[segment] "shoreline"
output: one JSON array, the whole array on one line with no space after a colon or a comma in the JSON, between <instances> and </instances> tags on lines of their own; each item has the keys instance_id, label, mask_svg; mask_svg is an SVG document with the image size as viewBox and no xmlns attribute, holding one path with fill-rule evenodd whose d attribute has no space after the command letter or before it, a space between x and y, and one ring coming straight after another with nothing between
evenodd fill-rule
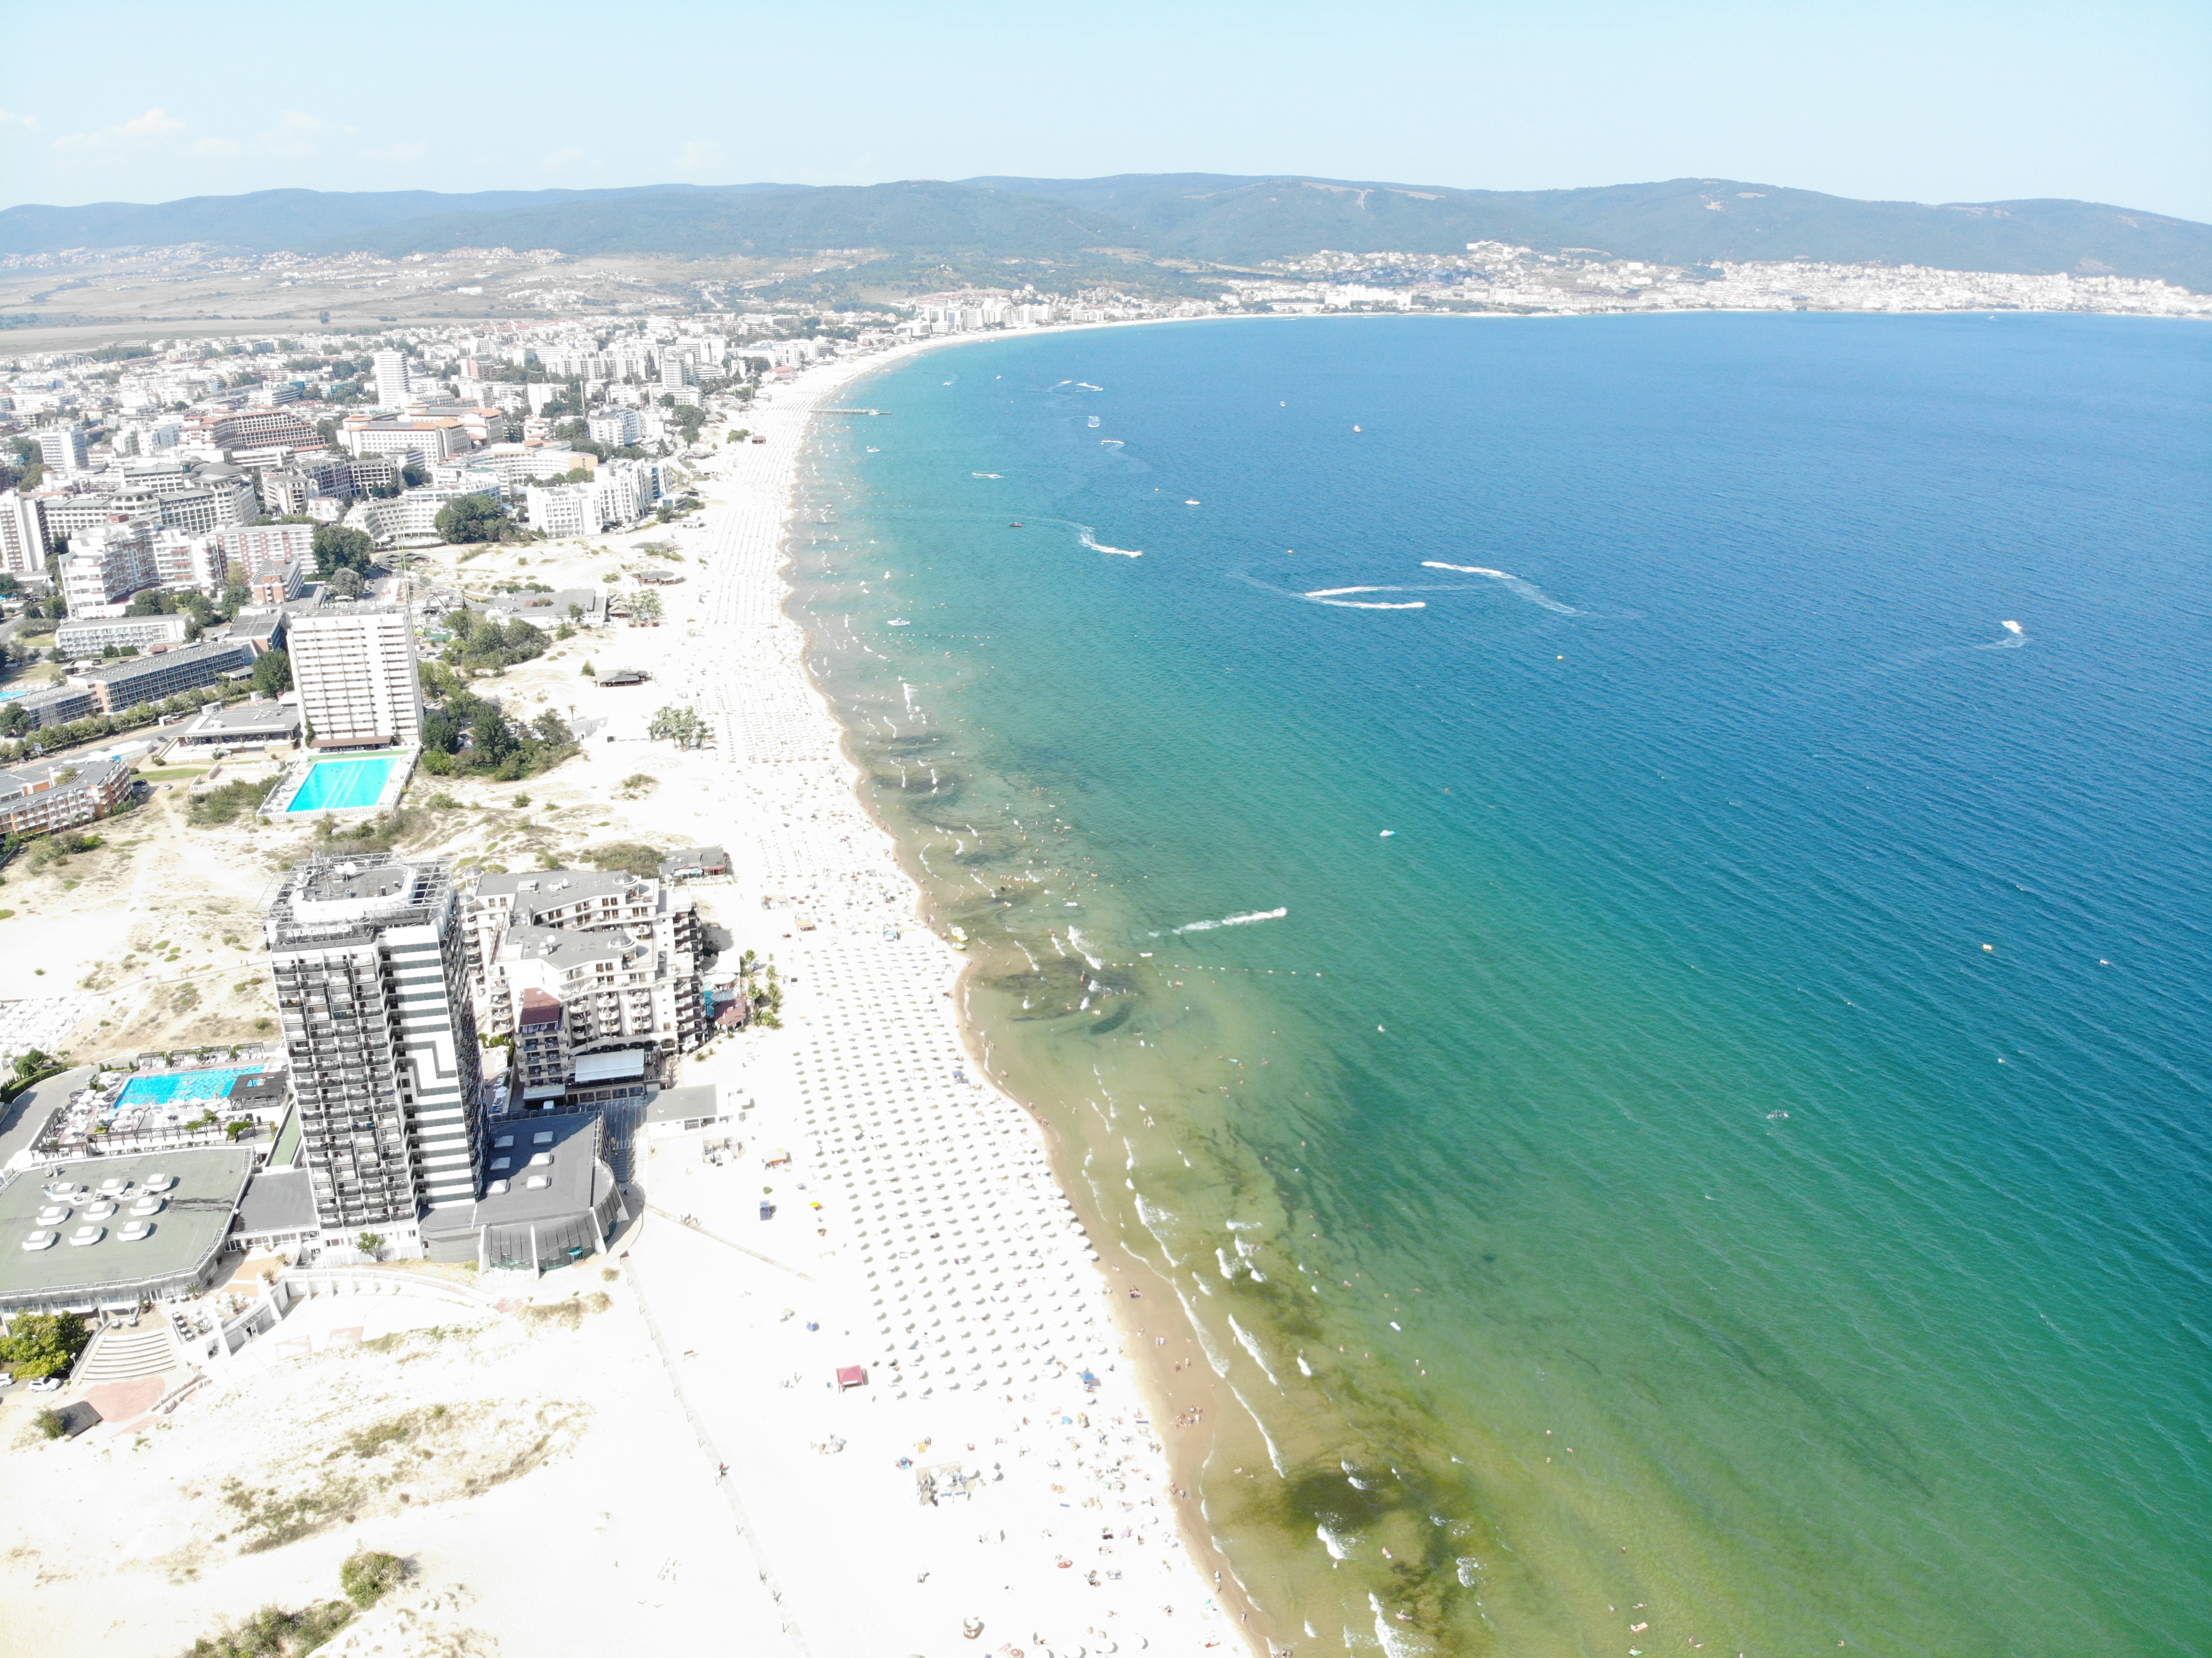
<instances>
[{"instance_id":1,"label":"shoreline","mask_svg":"<svg viewBox=\"0 0 2212 1658\"><path fill-rule=\"evenodd\" d=\"M957 964L954 998L960 1037L990 1087L1030 1121L1044 1142L1058 1190L1077 1212L1099 1257L1095 1267L1108 1292L1115 1327L1139 1388L1152 1410L1155 1432L1194 1403L1215 1416L1183 1436L1161 1435L1171 1490L1179 1490L1178 1531L1184 1546L1214 1579L1215 1593L1240 1614L1243 1631L1262 1655L1291 1649L1243 1583L1209 1525L1200 1480L1218 1445L1220 1405L1243 1408L1224 1380L1193 1363L1187 1377L1170 1363L1176 1349L1201 1358L1206 1345L1182 1308L1175 1286L1126 1243L1112 1218L1097 1207L1074 1159L1088 1149L1041 1108L1015 1093L993 1057L991 1035L973 1009L972 990L985 964L972 955L953 953L939 914L943 905L913 850L872 804L862 787L866 774L836 702L805 658L822 641L798 610L791 533L798 523L797 475L786 505L776 575L783 588L778 609L799 628L804 643L799 665L805 684L838 732L839 762L852 798L884 838L918 896L917 912L939 944ZM1228 318L1150 318L1116 322L1055 325L1012 332L945 335L852 363L853 373L821 382L823 396L853 392L868 379L939 349L1037 335L1086 332L1133 325L1231 320ZM1156 1347L1151 1326L1139 1323L1122 1291L1139 1285L1152 1306L1172 1308L1177 1333ZM818 435L811 407L804 416L799 461L809 460Z\"/></svg>"}]
</instances>

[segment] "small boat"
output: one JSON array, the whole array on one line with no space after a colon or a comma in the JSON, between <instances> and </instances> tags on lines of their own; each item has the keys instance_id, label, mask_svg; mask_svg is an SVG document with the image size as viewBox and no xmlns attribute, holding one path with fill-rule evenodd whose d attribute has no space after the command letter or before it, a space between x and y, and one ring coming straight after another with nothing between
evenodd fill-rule
<instances>
[{"instance_id":1,"label":"small boat","mask_svg":"<svg viewBox=\"0 0 2212 1658\"><path fill-rule=\"evenodd\" d=\"M1021 529L1024 527L1022 522L1018 521L1011 521L1008 527L1015 529Z\"/></svg>"},{"instance_id":2,"label":"small boat","mask_svg":"<svg viewBox=\"0 0 2212 1658\"><path fill-rule=\"evenodd\" d=\"M967 949L969 941L968 935L963 928L956 925L948 927L948 937L954 948L963 950Z\"/></svg>"},{"instance_id":3,"label":"small boat","mask_svg":"<svg viewBox=\"0 0 2212 1658\"><path fill-rule=\"evenodd\" d=\"M1393 838L1396 832L1393 829L1386 829L1380 832L1379 838Z\"/></svg>"},{"instance_id":4,"label":"small boat","mask_svg":"<svg viewBox=\"0 0 2212 1658\"><path fill-rule=\"evenodd\" d=\"M1088 418L1088 426L1092 428L1096 428L1101 425L1101 420L1099 416L1093 415Z\"/></svg>"},{"instance_id":5,"label":"small boat","mask_svg":"<svg viewBox=\"0 0 2212 1658\"><path fill-rule=\"evenodd\" d=\"M1200 501L1194 499L1187 499L1183 504L1191 507L1196 507L1201 504Z\"/></svg>"},{"instance_id":6,"label":"small boat","mask_svg":"<svg viewBox=\"0 0 2212 1658\"><path fill-rule=\"evenodd\" d=\"M1101 446L1125 446L1124 440L1101 440Z\"/></svg>"},{"instance_id":7,"label":"small boat","mask_svg":"<svg viewBox=\"0 0 2212 1658\"><path fill-rule=\"evenodd\" d=\"M900 628L907 627L911 625L910 620L901 618L895 618L887 622L886 625L890 627Z\"/></svg>"},{"instance_id":8,"label":"small boat","mask_svg":"<svg viewBox=\"0 0 2212 1658\"><path fill-rule=\"evenodd\" d=\"M1355 434L1358 434L1362 432L1362 428L1358 424L1354 424L1352 428Z\"/></svg>"}]
</instances>

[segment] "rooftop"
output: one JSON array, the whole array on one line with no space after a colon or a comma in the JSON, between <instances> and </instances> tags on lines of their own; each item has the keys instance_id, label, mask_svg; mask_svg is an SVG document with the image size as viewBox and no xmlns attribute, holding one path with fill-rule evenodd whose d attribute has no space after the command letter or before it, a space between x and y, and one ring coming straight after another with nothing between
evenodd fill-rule
<instances>
[{"instance_id":1,"label":"rooftop","mask_svg":"<svg viewBox=\"0 0 2212 1658\"><path fill-rule=\"evenodd\" d=\"M65 1306L132 1299L167 1280L194 1274L219 1251L252 1168L255 1153L249 1148L204 1148L130 1157L82 1159L19 1177L0 1193L0 1307ZM40 1230L59 1235L43 1248L23 1248L25 1240ZM123 1229L139 1220L150 1229L141 1240L126 1240ZM95 1242L79 1246L72 1238L87 1227L99 1234ZM131 1211L155 1200L161 1208L142 1218Z\"/></svg>"}]
</instances>

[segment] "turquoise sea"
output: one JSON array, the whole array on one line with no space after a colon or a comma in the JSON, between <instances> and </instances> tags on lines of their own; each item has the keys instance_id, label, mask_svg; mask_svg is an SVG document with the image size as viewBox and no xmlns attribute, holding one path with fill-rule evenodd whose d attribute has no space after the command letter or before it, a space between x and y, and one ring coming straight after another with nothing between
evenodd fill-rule
<instances>
[{"instance_id":1,"label":"turquoise sea","mask_svg":"<svg viewBox=\"0 0 2212 1658\"><path fill-rule=\"evenodd\" d=\"M975 1012L994 1066L1064 1134L1086 1206L1151 1266L1148 1338L1206 1404L1203 1514L1275 1637L1304 1654L2188 1655L2212 1651L2212 1133L2207 1114L2212 333L2185 325L2093 318L1784 315L1523 319L1362 318L1208 322L986 341L886 369L817 438L793 601L879 810L976 959Z\"/></svg>"}]
</instances>

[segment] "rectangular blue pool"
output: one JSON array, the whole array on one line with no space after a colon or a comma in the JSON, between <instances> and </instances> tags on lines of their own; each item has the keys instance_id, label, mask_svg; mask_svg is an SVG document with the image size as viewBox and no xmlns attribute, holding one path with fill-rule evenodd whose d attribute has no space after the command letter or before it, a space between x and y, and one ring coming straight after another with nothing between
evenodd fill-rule
<instances>
[{"instance_id":1,"label":"rectangular blue pool","mask_svg":"<svg viewBox=\"0 0 2212 1658\"><path fill-rule=\"evenodd\" d=\"M375 806L382 797L394 768L401 762L398 756L377 756L354 759L315 761L286 810L286 814Z\"/></svg>"},{"instance_id":2,"label":"rectangular blue pool","mask_svg":"<svg viewBox=\"0 0 2212 1658\"><path fill-rule=\"evenodd\" d=\"M234 1084L242 1075L260 1073L265 1067L258 1066L211 1069L189 1072L131 1078L125 1084L118 1101L118 1106L161 1105L212 1102L226 1097Z\"/></svg>"}]
</instances>

